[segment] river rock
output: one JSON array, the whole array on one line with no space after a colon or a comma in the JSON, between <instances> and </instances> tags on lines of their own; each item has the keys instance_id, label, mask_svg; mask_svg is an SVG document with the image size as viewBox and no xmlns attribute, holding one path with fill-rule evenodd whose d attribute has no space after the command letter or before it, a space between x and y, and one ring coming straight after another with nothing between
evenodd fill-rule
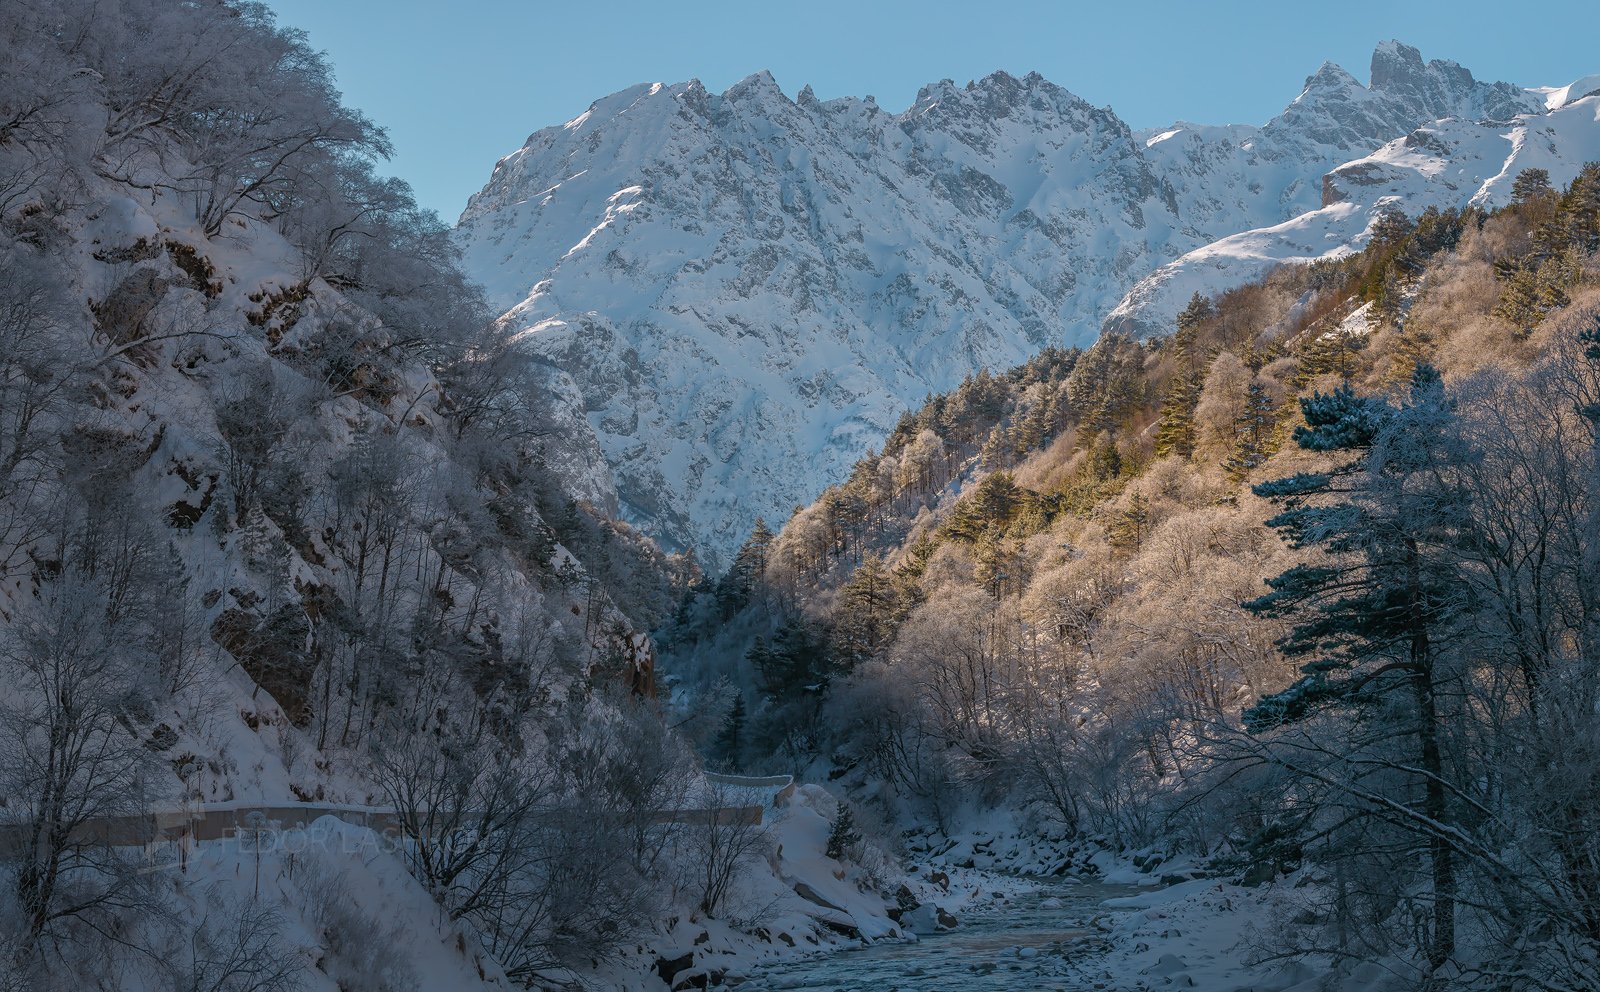
<instances>
[{"instance_id":1,"label":"river rock","mask_svg":"<svg viewBox=\"0 0 1600 992\"><path fill-rule=\"evenodd\" d=\"M675 958L658 958L655 967L658 975L670 988L673 984L674 978L681 972L691 967L693 963L693 953L692 951Z\"/></svg>"},{"instance_id":2,"label":"river rock","mask_svg":"<svg viewBox=\"0 0 1600 992\"><path fill-rule=\"evenodd\" d=\"M939 928L938 910L930 904L923 904L902 914L901 922L907 929L916 934L928 935L938 932Z\"/></svg>"},{"instance_id":3,"label":"river rock","mask_svg":"<svg viewBox=\"0 0 1600 992\"><path fill-rule=\"evenodd\" d=\"M1183 958L1174 954L1165 954L1160 957L1155 964L1148 971L1148 973L1165 976L1173 976L1188 969L1188 965Z\"/></svg>"}]
</instances>

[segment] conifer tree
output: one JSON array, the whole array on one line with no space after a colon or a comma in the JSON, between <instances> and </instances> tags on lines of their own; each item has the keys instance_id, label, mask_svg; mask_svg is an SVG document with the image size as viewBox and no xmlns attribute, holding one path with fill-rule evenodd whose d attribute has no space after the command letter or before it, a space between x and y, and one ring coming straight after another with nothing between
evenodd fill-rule
<instances>
[{"instance_id":1,"label":"conifer tree","mask_svg":"<svg viewBox=\"0 0 1600 992\"><path fill-rule=\"evenodd\" d=\"M1513 324L1517 338L1527 338L1550 311L1562 308L1570 302L1566 289L1575 279L1578 265L1570 256L1570 251L1564 248L1541 259L1536 255L1520 259L1506 259L1496 263L1496 272L1504 284L1500 299L1493 313Z\"/></svg>"},{"instance_id":2,"label":"conifer tree","mask_svg":"<svg viewBox=\"0 0 1600 992\"><path fill-rule=\"evenodd\" d=\"M1013 589L1021 589L1024 584L1025 561L1016 543L1003 537L997 529L992 528L980 537L973 548L974 580L997 600Z\"/></svg>"},{"instance_id":3,"label":"conifer tree","mask_svg":"<svg viewBox=\"0 0 1600 992\"><path fill-rule=\"evenodd\" d=\"M736 553L732 564L716 585L715 594L721 615L726 619L744 609L764 583L773 535L762 518L758 517L751 534Z\"/></svg>"},{"instance_id":4,"label":"conifer tree","mask_svg":"<svg viewBox=\"0 0 1600 992\"><path fill-rule=\"evenodd\" d=\"M1048 431L1049 402L1035 402L1023 414L1016 419L1008 431L1008 444L1012 461L1020 459L1040 447Z\"/></svg>"},{"instance_id":5,"label":"conifer tree","mask_svg":"<svg viewBox=\"0 0 1600 992\"><path fill-rule=\"evenodd\" d=\"M1196 291L1183 311L1177 316L1177 326L1180 331L1190 331L1199 324L1216 316L1216 309L1211 299Z\"/></svg>"},{"instance_id":6,"label":"conifer tree","mask_svg":"<svg viewBox=\"0 0 1600 992\"><path fill-rule=\"evenodd\" d=\"M1429 329L1409 324L1396 336L1388 378L1392 381L1406 382L1410 380L1419 365L1429 363L1436 347L1435 337Z\"/></svg>"},{"instance_id":7,"label":"conifer tree","mask_svg":"<svg viewBox=\"0 0 1600 992\"><path fill-rule=\"evenodd\" d=\"M1520 171L1513 181L1511 201L1513 205L1522 206L1550 197L1554 193L1547 170L1540 168L1529 168Z\"/></svg>"},{"instance_id":8,"label":"conifer tree","mask_svg":"<svg viewBox=\"0 0 1600 992\"><path fill-rule=\"evenodd\" d=\"M744 735L747 718L743 694L736 692L732 707L719 732L713 746L713 751L720 765L725 768L734 769L741 767L744 747Z\"/></svg>"},{"instance_id":9,"label":"conifer tree","mask_svg":"<svg viewBox=\"0 0 1600 992\"><path fill-rule=\"evenodd\" d=\"M996 471L985 477L970 495L964 497L952 512L944 528L947 535L959 540L974 542L992 526L1005 527L1024 506L1032 494L1017 485L1010 472Z\"/></svg>"},{"instance_id":10,"label":"conifer tree","mask_svg":"<svg viewBox=\"0 0 1600 992\"><path fill-rule=\"evenodd\" d=\"M819 693L826 688L832 673L832 667L825 634L814 630L801 619L791 616L779 628L770 642L759 638L746 657L746 662L757 672L763 692L770 698L781 701L807 694Z\"/></svg>"},{"instance_id":11,"label":"conifer tree","mask_svg":"<svg viewBox=\"0 0 1600 992\"><path fill-rule=\"evenodd\" d=\"M1234 428L1234 449L1224 465L1231 480L1241 482L1249 473L1265 461L1269 454L1275 418L1275 405L1265 385L1258 380L1253 380L1248 387L1244 410Z\"/></svg>"},{"instance_id":12,"label":"conifer tree","mask_svg":"<svg viewBox=\"0 0 1600 992\"><path fill-rule=\"evenodd\" d=\"M1095 442L1085 463L1085 468L1091 480L1097 483L1116 479L1123 471L1122 457L1116 445L1108 435L1102 435Z\"/></svg>"},{"instance_id":13,"label":"conifer tree","mask_svg":"<svg viewBox=\"0 0 1600 992\"><path fill-rule=\"evenodd\" d=\"M1391 267L1377 283L1372 301L1372 314L1382 324L1392 327L1400 326L1403 309L1405 289L1400 272Z\"/></svg>"},{"instance_id":14,"label":"conifer tree","mask_svg":"<svg viewBox=\"0 0 1600 992\"><path fill-rule=\"evenodd\" d=\"M1540 309L1537 270L1530 265L1503 261L1496 264L1496 274L1501 278L1503 285L1500 298L1494 310L1495 315L1502 317L1513 325L1517 338L1525 338L1531 334L1542 314Z\"/></svg>"},{"instance_id":15,"label":"conifer tree","mask_svg":"<svg viewBox=\"0 0 1600 992\"><path fill-rule=\"evenodd\" d=\"M1136 490L1130 495L1127 507L1122 510L1111 527L1109 533L1109 542L1113 550L1122 555L1131 555L1139 549L1148 533L1151 519L1148 501L1141 493Z\"/></svg>"},{"instance_id":16,"label":"conifer tree","mask_svg":"<svg viewBox=\"0 0 1600 992\"><path fill-rule=\"evenodd\" d=\"M1564 228L1568 244L1576 251L1585 254L1600 252L1600 162L1590 162L1583 167L1562 196L1558 210L1558 216Z\"/></svg>"},{"instance_id":17,"label":"conifer tree","mask_svg":"<svg viewBox=\"0 0 1600 992\"><path fill-rule=\"evenodd\" d=\"M1385 261L1392 259L1394 253L1398 252L1406 240L1416 230L1416 225L1403 210L1395 206L1391 205L1383 208L1373 222L1371 241L1381 254L1387 254Z\"/></svg>"},{"instance_id":18,"label":"conifer tree","mask_svg":"<svg viewBox=\"0 0 1600 992\"><path fill-rule=\"evenodd\" d=\"M838 663L850 669L879 654L888 644L898 623L900 612L895 577L877 555L868 555L842 590L836 612L835 655Z\"/></svg>"},{"instance_id":19,"label":"conifer tree","mask_svg":"<svg viewBox=\"0 0 1600 992\"><path fill-rule=\"evenodd\" d=\"M1182 458L1191 457L1195 449L1196 435L1194 412L1200 393L1200 384L1193 375L1174 376L1161 405L1159 425L1156 432L1154 450L1158 457L1173 455Z\"/></svg>"},{"instance_id":20,"label":"conifer tree","mask_svg":"<svg viewBox=\"0 0 1600 992\"><path fill-rule=\"evenodd\" d=\"M858 845L862 842L862 836L855 826L853 809L841 800L838 814L831 827L825 850L826 856L840 862Z\"/></svg>"},{"instance_id":21,"label":"conifer tree","mask_svg":"<svg viewBox=\"0 0 1600 992\"><path fill-rule=\"evenodd\" d=\"M780 685L775 657L767 637L758 635L745 655L744 661L747 668L754 671L763 690L770 694Z\"/></svg>"},{"instance_id":22,"label":"conifer tree","mask_svg":"<svg viewBox=\"0 0 1600 992\"><path fill-rule=\"evenodd\" d=\"M763 517L758 516L749 537L736 554L734 559L733 570L746 591L751 591L764 580L768 564L771 544L774 538Z\"/></svg>"},{"instance_id":23,"label":"conifer tree","mask_svg":"<svg viewBox=\"0 0 1600 992\"><path fill-rule=\"evenodd\" d=\"M1256 493L1280 503L1284 510L1268 521L1296 547L1317 547L1325 553L1268 581L1270 592L1244 605L1259 615L1287 620L1295 626L1278 643L1286 656L1304 659L1303 677L1284 691L1264 697L1243 715L1248 731L1259 735L1324 714L1373 725L1372 741L1410 737L1415 755L1394 763L1418 780L1397 796L1374 792L1377 786L1349 782L1350 794L1385 819L1394 820L1426 841L1431 887L1426 955L1436 967L1454 954L1456 887L1449 780L1441 746L1440 685L1445 679L1442 653L1454 626L1466 611L1465 583L1457 564L1466 514L1464 489L1436 483L1460 457L1449 441L1452 413L1434 368L1418 366L1408 401L1400 407L1357 397L1346 387L1301 401L1306 423L1294 432L1297 443L1308 450L1349 453L1353 459L1330 471L1297 475L1256 486Z\"/></svg>"},{"instance_id":24,"label":"conifer tree","mask_svg":"<svg viewBox=\"0 0 1600 992\"><path fill-rule=\"evenodd\" d=\"M1344 331L1336 327L1318 334L1314 333L1298 347L1297 381L1302 385L1318 376L1333 373L1348 380L1356 370L1355 357L1366 345L1366 336Z\"/></svg>"}]
</instances>

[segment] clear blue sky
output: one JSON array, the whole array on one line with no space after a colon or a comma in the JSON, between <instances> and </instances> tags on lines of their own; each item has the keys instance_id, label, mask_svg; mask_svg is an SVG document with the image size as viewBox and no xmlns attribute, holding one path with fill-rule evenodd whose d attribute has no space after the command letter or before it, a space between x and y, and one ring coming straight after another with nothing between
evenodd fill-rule
<instances>
[{"instance_id":1,"label":"clear blue sky","mask_svg":"<svg viewBox=\"0 0 1600 992\"><path fill-rule=\"evenodd\" d=\"M1545 0L1537 5L1478 0L1340 0L1253 2L1234 0L1100 0L1095 3L921 0L588 0L268 0L284 23L307 30L314 46L329 52L347 100L389 129L397 151L390 170L412 183L421 202L452 222L501 156L519 147L530 132L575 117L594 99L638 82L699 79L716 92L759 69L769 69L791 98L808 82L821 98L872 94L886 110L903 110L922 84L947 77L962 83L1001 68L1019 75L1034 70L1097 105L1109 105L1136 129L1182 119L1209 123L1264 122L1295 96L1303 80L1325 60L1337 62L1365 81L1372 46L1390 36L1421 48L1424 58L1453 58L1481 77L1531 85L1561 85L1600 69L1600 5L1591 0Z\"/></svg>"}]
</instances>

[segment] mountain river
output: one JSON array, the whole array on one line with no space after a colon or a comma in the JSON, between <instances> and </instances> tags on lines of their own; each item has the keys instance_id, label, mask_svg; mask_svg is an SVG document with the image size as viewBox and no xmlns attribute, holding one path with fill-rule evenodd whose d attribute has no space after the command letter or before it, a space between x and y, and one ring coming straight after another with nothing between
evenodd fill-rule
<instances>
[{"instance_id":1,"label":"mountain river","mask_svg":"<svg viewBox=\"0 0 1600 992\"><path fill-rule=\"evenodd\" d=\"M1101 901L1138 892L1131 886L1039 879L1037 889L1011 894L1005 902L970 909L955 930L924 936L914 941L886 942L827 955L775 963L751 975L740 992L775 990L825 990L829 992L988 992L992 990L1085 990L1113 988L1102 974L1092 979L1076 966L1079 961L1096 956L1105 945L1094 919L1119 912L1102 906Z\"/></svg>"}]
</instances>

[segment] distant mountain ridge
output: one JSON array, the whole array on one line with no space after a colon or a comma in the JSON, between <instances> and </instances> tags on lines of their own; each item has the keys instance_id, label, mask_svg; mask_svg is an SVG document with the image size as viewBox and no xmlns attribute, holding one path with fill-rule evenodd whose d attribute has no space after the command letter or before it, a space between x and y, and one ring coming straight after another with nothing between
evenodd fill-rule
<instances>
[{"instance_id":1,"label":"distant mountain ridge","mask_svg":"<svg viewBox=\"0 0 1600 992\"><path fill-rule=\"evenodd\" d=\"M1221 289L1267 265L1185 269L1152 284L1140 280L1214 242L1323 209L1325 174L1441 118L1510 122L1519 115L1545 113L1554 92L1479 81L1455 62L1424 61L1415 48L1387 41L1374 51L1369 87L1332 63L1318 69L1283 113L1262 126L1187 124L1141 132L1039 76L996 73L963 87L946 80L923 88L910 108L891 114L867 99L818 100L808 87L790 100L766 72L751 76L718 96L697 82L639 85L598 101L576 119L535 133L501 162L458 223L468 268L510 320L527 329L527 344L565 372L615 476L622 513L669 545L726 556L760 513L778 519L842 474L889 430L902 410L979 368L1014 365L1048 344L1087 344L1105 326L1137 335L1160 332L1170 320L1173 294Z\"/></svg>"}]
</instances>

